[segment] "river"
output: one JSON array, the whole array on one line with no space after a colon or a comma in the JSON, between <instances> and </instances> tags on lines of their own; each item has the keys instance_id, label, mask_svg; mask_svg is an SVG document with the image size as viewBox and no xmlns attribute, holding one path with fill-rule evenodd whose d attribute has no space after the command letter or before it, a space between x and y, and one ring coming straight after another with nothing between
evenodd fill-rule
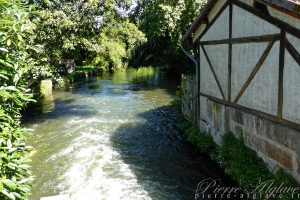
<instances>
[{"instance_id":1,"label":"river","mask_svg":"<svg viewBox=\"0 0 300 200\"><path fill-rule=\"evenodd\" d=\"M33 146L31 167L35 179L30 200L38 200L42 197L64 194L69 194L71 200L129 200L133 199L140 200L187 200L194 199L195 191L198 183L205 178L213 178L224 179L223 171L205 155L201 154L192 146L184 141L178 126L179 114L170 106L174 98L177 83L166 78L156 70L152 68L148 70L132 70L103 75L75 85L72 89L55 91L52 96L45 98L37 109L31 109L29 114L24 121L24 126L32 128L33 132L29 140L30 145Z\"/></svg>"}]
</instances>

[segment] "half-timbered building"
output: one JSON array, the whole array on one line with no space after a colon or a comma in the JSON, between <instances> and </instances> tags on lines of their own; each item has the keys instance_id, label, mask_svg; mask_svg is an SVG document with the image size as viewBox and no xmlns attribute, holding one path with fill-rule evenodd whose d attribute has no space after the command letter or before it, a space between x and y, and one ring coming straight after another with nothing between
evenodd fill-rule
<instances>
[{"instance_id":1,"label":"half-timbered building","mask_svg":"<svg viewBox=\"0 0 300 200\"><path fill-rule=\"evenodd\" d=\"M210 0L182 39L182 48L196 64L196 80L190 84L185 85L193 88L184 100L183 105L183 111L188 119L197 122L201 131L210 131L216 142L220 143L221 135L227 132L232 132L238 137L243 137L246 144L257 152L270 166L274 170L282 168L289 172L300 182L300 39L300 0ZM186 49L192 49L194 53L192 57ZM187 78L183 77L185 81L189 81Z\"/></svg>"}]
</instances>

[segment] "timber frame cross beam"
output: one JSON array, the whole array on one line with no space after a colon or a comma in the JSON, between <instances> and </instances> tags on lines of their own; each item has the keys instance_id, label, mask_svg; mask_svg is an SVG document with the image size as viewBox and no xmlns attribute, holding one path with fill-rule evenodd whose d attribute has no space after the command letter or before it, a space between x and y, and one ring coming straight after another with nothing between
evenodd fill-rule
<instances>
[{"instance_id":1,"label":"timber frame cross beam","mask_svg":"<svg viewBox=\"0 0 300 200\"><path fill-rule=\"evenodd\" d=\"M236 98L233 102L234 103L238 103L239 100L244 93L246 89L247 89L251 82L254 78L260 69L267 57L273 46L275 42L276 41L273 41L269 43L266 48L259 60L253 69L250 75L247 80L242 87L242 88L239 92Z\"/></svg>"},{"instance_id":2,"label":"timber frame cross beam","mask_svg":"<svg viewBox=\"0 0 300 200\"><path fill-rule=\"evenodd\" d=\"M219 80L218 76L217 76L213 66L207 53L203 45L201 45L201 47L205 56L206 59L209 65L210 69L212 72L215 80L217 84L223 99L224 100L226 100L226 98L223 91L222 87Z\"/></svg>"},{"instance_id":3,"label":"timber frame cross beam","mask_svg":"<svg viewBox=\"0 0 300 200\"><path fill-rule=\"evenodd\" d=\"M294 59L298 64L300 67L300 55L299 53L293 45L286 39L286 47L288 51L292 56Z\"/></svg>"},{"instance_id":4,"label":"timber frame cross beam","mask_svg":"<svg viewBox=\"0 0 300 200\"><path fill-rule=\"evenodd\" d=\"M201 41L198 42L199 45L209 45L226 44L235 44L252 43L267 42L271 42L275 40L279 40L280 38L280 34L274 34L270 35L256 36L248 37L232 38L219 40Z\"/></svg>"}]
</instances>

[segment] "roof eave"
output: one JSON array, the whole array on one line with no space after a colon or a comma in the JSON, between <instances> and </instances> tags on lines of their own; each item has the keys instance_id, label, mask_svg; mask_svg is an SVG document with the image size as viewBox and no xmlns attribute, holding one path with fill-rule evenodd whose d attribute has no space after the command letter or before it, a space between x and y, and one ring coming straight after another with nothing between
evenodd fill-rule
<instances>
[{"instance_id":1,"label":"roof eave","mask_svg":"<svg viewBox=\"0 0 300 200\"><path fill-rule=\"evenodd\" d=\"M181 41L181 45L192 46L193 44L193 37L192 39L193 34L196 30L201 24L202 22L218 0L209 0L209 1L201 11L200 15L199 15L191 25L189 29L183 37ZM260 2L265 4L282 8L295 15L300 16L299 9L300 11L300 4L299 0L284 0L286 1L278 0L257 0Z\"/></svg>"}]
</instances>

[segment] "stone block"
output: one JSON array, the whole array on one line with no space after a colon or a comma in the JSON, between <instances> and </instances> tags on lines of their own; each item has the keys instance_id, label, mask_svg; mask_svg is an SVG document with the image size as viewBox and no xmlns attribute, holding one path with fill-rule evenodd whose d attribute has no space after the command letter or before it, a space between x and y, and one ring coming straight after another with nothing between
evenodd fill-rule
<instances>
[{"instance_id":1,"label":"stone block","mask_svg":"<svg viewBox=\"0 0 300 200\"><path fill-rule=\"evenodd\" d=\"M271 140L276 143L277 143L288 148L291 148L292 146L292 130L282 126L275 124L271 124L271 123L267 126L266 135L265 133L266 138L270 139ZM299 140L300 138L300 134L298 139Z\"/></svg>"},{"instance_id":2,"label":"stone block","mask_svg":"<svg viewBox=\"0 0 300 200\"><path fill-rule=\"evenodd\" d=\"M209 121L212 121L213 115L213 109L212 102L210 100L206 99L206 104L207 112L207 116Z\"/></svg>"},{"instance_id":3,"label":"stone block","mask_svg":"<svg viewBox=\"0 0 300 200\"><path fill-rule=\"evenodd\" d=\"M244 131L243 128L237 125L234 127L234 133L237 138L242 138L243 136Z\"/></svg>"},{"instance_id":4,"label":"stone block","mask_svg":"<svg viewBox=\"0 0 300 200\"><path fill-rule=\"evenodd\" d=\"M244 125L244 120L242 111L238 110L239 109L234 109L234 111L232 113L232 120L233 120L241 125Z\"/></svg>"},{"instance_id":5,"label":"stone block","mask_svg":"<svg viewBox=\"0 0 300 200\"><path fill-rule=\"evenodd\" d=\"M53 88L52 84L52 80L48 79L49 80L42 80L40 84L40 92L42 96L48 96L52 94L52 86Z\"/></svg>"},{"instance_id":6,"label":"stone block","mask_svg":"<svg viewBox=\"0 0 300 200\"><path fill-rule=\"evenodd\" d=\"M254 134L247 131L244 131L243 134L244 141L247 146L255 150L264 154L265 152L265 140L259 137Z\"/></svg>"},{"instance_id":7,"label":"stone block","mask_svg":"<svg viewBox=\"0 0 300 200\"><path fill-rule=\"evenodd\" d=\"M213 103L213 117L214 127L215 127L217 132L218 132L222 130L224 130L224 125L223 116L222 107L221 105L217 103Z\"/></svg>"},{"instance_id":8,"label":"stone block","mask_svg":"<svg viewBox=\"0 0 300 200\"><path fill-rule=\"evenodd\" d=\"M270 142L266 142L265 144L265 148L266 154L267 156L273 159L279 163L287 169L291 171L293 170L293 157L292 153L278 146L273 144Z\"/></svg>"}]
</instances>

